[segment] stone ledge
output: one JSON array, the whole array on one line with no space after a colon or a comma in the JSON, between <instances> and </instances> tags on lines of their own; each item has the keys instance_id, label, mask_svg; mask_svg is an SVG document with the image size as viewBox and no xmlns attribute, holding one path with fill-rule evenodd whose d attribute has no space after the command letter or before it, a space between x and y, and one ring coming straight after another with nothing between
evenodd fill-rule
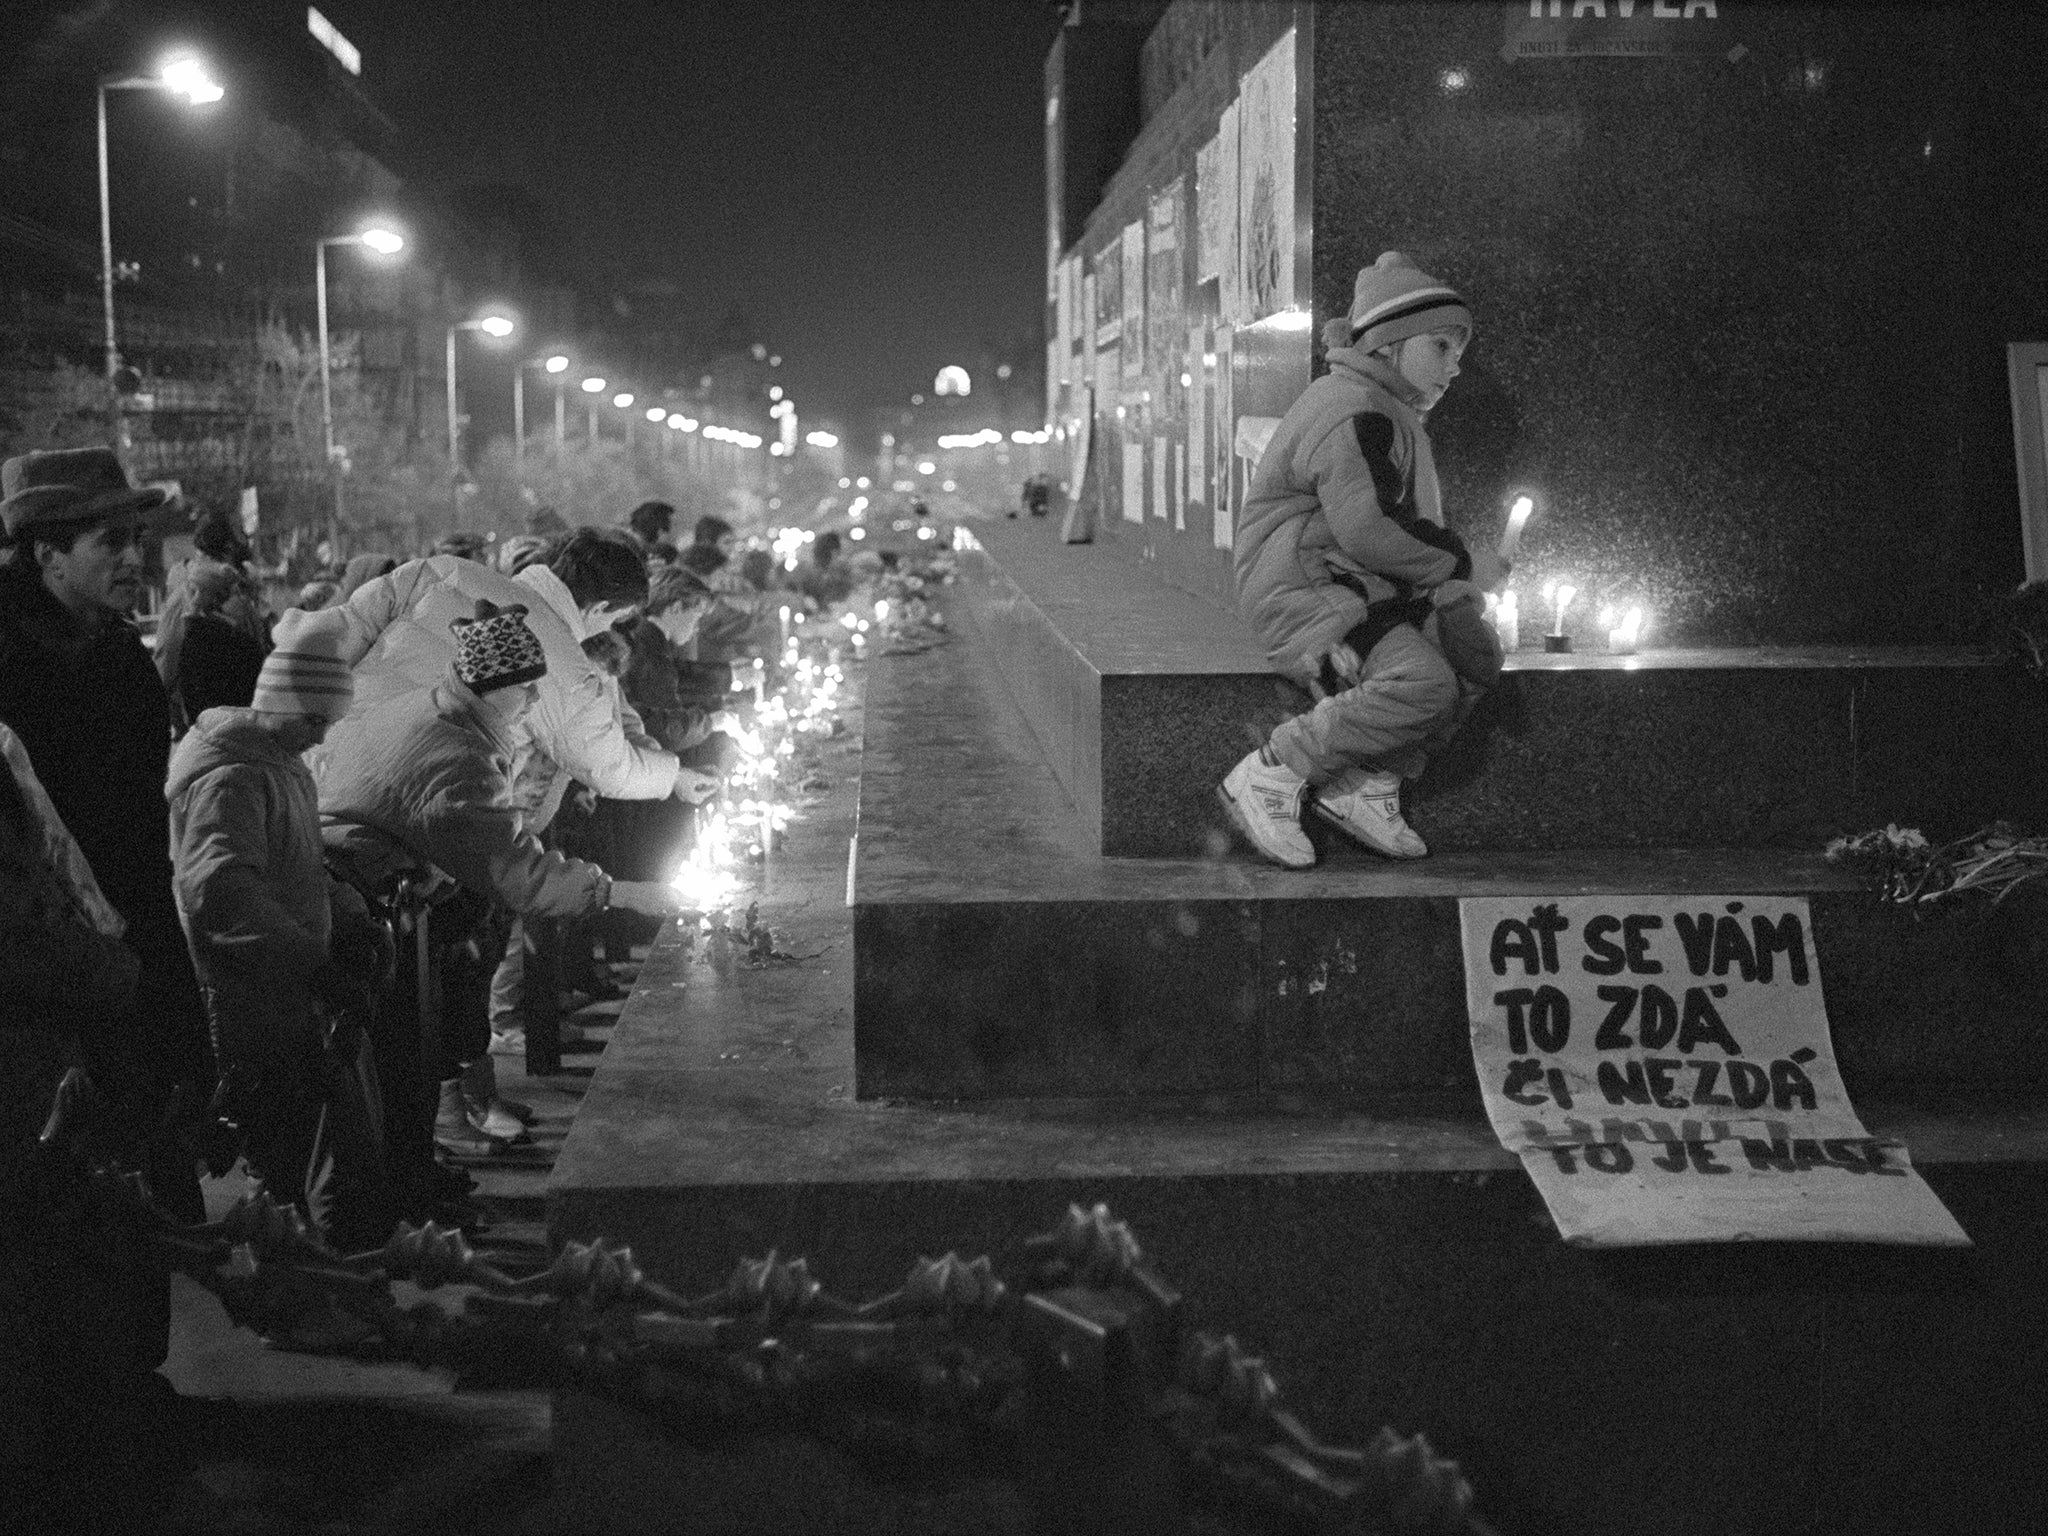
<instances>
[{"instance_id":1,"label":"stone ledge","mask_svg":"<svg viewBox=\"0 0 2048 1536\"><path fill-rule=\"evenodd\" d=\"M1894 820L1946 837L2048 805L2048 695L1990 653L1953 647L1836 646L1653 650L1634 657L1515 652L1502 684L1409 797L1416 825L1439 851L1647 847L1783 848L1815 845L1831 832ZM1047 763L1078 811L1080 835L1099 853L1143 858L1197 856L1224 828L1209 793L1231 764L1281 719L1308 706L1307 695L1275 675L1238 616L1166 584L1151 567L1110 546L1062 546L1045 524L977 524L962 553L961 609L980 629Z\"/></svg>"},{"instance_id":2,"label":"stone ledge","mask_svg":"<svg viewBox=\"0 0 2048 1536\"><path fill-rule=\"evenodd\" d=\"M2015 908L1923 922L1880 903L1811 850L1645 849L1446 854L1398 866L1337 846L1314 871L1284 872L1233 848L1212 859L1120 860L1094 854L999 680L987 644L971 637L921 656L897 658L869 681L856 891L856 1036L859 1095L937 1100L1094 1095L1365 1095L1472 1085L1456 898L1467 895L1622 893L1792 893L1808 895L1839 1061L1857 1095L1901 1094L1944 1083L2048 1081L2048 1033L2038 992L1994 967Z\"/></svg>"},{"instance_id":3,"label":"stone ledge","mask_svg":"<svg viewBox=\"0 0 2048 1536\"><path fill-rule=\"evenodd\" d=\"M2037 1256L2048 1243L2048 1111L2041 1094L1860 1105L1872 1129L1899 1136L1978 1246L1963 1253L1773 1243L1596 1255L1559 1242L1529 1181L1490 1137L1474 1095L1387 1096L1368 1111L1245 1109L1222 1100L924 1105L854 1101L845 859L854 795L842 768L830 801L797 825L762 914L806 964L751 971L732 952L663 935L622 1015L549 1183L550 1237L628 1243L649 1273L692 1294L717 1288L739 1256L802 1255L838 1295L872 1296L899 1284L920 1255L1004 1253L1076 1202L1108 1201L1188 1299L1192 1325L1232 1333L1271 1359L1290 1406L1326 1434L1422 1429L1475 1480L1487 1518L1503 1531L1656 1529L1674 1536L1802 1528L1820 1508L1845 1529L2038 1530L2048 1526L2044 1489L1986 1469L2026 1467L2037 1450L2038 1373L2017 1364L2048 1349ZM813 1466L788 1479L805 1497L744 1501L746 1481L770 1463L685 1455L577 1393L557 1395L557 1501L595 1530L699 1529L690 1500L700 1477L722 1478L712 1529L806 1531L890 1528L1002 1528L975 1488L934 1489L913 1509L849 1498ZM920 757L870 752L860 790L865 845L875 802L937 812L935 785L913 795ZM887 852L860 858L856 895L873 879L908 896Z\"/></svg>"}]
</instances>

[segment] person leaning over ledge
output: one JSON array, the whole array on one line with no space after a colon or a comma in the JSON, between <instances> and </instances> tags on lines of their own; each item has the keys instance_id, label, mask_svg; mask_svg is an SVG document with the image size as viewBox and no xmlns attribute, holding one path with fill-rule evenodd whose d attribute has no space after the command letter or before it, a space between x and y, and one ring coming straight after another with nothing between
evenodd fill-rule
<instances>
[{"instance_id":1,"label":"person leaning over ledge","mask_svg":"<svg viewBox=\"0 0 2048 1536\"><path fill-rule=\"evenodd\" d=\"M334 625L338 653L354 670L355 706L309 757L317 779L326 760L351 746L370 711L399 694L428 691L442 684L456 651L451 624L471 616L479 599L503 608L520 605L549 663L535 703L514 744L516 778L536 751L599 794L617 799L657 799L672 793L696 803L709 795L716 781L682 767L674 753L631 742L621 728L600 672L583 651L582 643L645 603L648 585L644 559L628 537L592 529L579 529L557 541L549 557L509 577L473 561L443 554L409 562L356 590L344 603L313 616L319 626Z\"/></svg>"},{"instance_id":2,"label":"person leaning over ledge","mask_svg":"<svg viewBox=\"0 0 2048 1536\"><path fill-rule=\"evenodd\" d=\"M511 798L513 746L551 665L521 606L501 609L485 600L451 624L457 655L440 683L430 690L398 694L371 708L347 743L329 757L318 781L323 840L364 882L377 887L407 867L432 866L474 895L494 901L521 918L592 916L614 907L662 917L682 907L672 888L651 882L613 881L599 866L545 849ZM443 1039L444 1060L425 1064L439 1080L434 1138L448 1151L490 1151L461 1096L462 1072L488 1049L487 1032L481 1038Z\"/></svg>"}]
</instances>

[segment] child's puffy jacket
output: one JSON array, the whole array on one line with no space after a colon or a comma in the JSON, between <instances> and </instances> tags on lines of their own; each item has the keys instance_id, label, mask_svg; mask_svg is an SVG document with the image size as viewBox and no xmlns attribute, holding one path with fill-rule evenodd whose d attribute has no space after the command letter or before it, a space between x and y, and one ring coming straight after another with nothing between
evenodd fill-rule
<instances>
[{"instance_id":1,"label":"child's puffy jacket","mask_svg":"<svg viewBox=\"0 0 2048 1536\"><path fill-rule=\"evenodd\" d=\"M1415 390L1393 370L1358 350L1342 346L1328 353L1329 369L1290 406L1262 455L1238 522L1233 562L1240 609L1259 634L1275 667L1304 684L1314 678L1323 657L1367 618L1374 605L1412 599L1471 571L1463 541L1443 526L1439 485Z\"/></svg>"}]
</instances>

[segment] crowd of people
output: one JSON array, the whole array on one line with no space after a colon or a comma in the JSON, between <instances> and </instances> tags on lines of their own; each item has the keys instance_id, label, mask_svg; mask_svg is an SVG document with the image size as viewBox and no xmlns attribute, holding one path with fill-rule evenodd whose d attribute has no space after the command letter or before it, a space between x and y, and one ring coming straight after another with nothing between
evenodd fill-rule
<instances>
[{"instance_id":1,"label":"crowd of people","mask_svg":"<svg viewBox=\"0 0 2048 1536\"><path fill-rule=\"evenodd\" d=\"M167 1394L168 1299L163 1278L108 1251L109 1236L40 1197L27 1171L58 1080L81 1070L119 1154L173 1217L201 1218L200 1168L243 1161L278 1203L293 1205L343 1252L381 1244L401 1219L475 1228L481 1217L464 1163L520 1141L532 1111L499 1093L491 1055L523 1049L524 987L537 923L550 918L563 933L564 982L598 998L615 986L597 954L620 959L682 901L667 879L735 754L733 660L776 655L777 607L843 600L854 579L830 533L793 572L715 515L700 516L678 547L673 506L647 502L617 527L581 526L493 542L454 534L417 558L362 551L307 584L273 615L239 527L133 483L112 450L34 452L5 461L0 536L0 936L12 959L0 1000L6 1139L0 1146L0 1270L28 1325L5 1333L0 1370L27 1394L0 1407L0 1470L94 1455L111 1440L148 1449ZM170 572L152 647L134 620L157 539L189 525L193 552Z\"/></svg>"}]
</instances>

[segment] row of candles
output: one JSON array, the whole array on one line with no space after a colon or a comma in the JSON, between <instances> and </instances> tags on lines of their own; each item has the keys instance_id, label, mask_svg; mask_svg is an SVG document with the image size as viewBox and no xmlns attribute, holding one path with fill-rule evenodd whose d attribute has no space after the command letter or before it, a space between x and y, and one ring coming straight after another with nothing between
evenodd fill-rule
<instances>
[{"instance_id":1,"label":"row of candles","mask_svg":"<svg viewBox=\"0 0 2048 1536\"><path fill-rule=\"evenodd\" d=\"M669 882L701 916L700 927L711 928L711 915L735 906L742 889L741 869L759 858L761 891L766 894L772 878L775 841L794 815L794 807L776 793L804 735L829 736L835 732L844 674L837 640L842 636L859 658L873 626L885 625L892 610L887 599L875 601L872 621L850 609L831 622L800 628L806 615L783 606L776 684L771 689L769 661L759 656L734 668L733 691L755 695L751 727L740 729L734 738L739 753L718 798L697 809L692 847ZM813 637L812 652L805 654L805 639Z\"/></svg>"},{"instance_id":2,"label":"row of candles","mask_svg":"<svg viewBox=\"0 0 2048 1536\"><path fill-rule=\"evenodd\" d=\"M1636 655L1647 627L1647 612L1637 604L1623 610L1611 605L1602 607L1597 617L1598 630L1605 635L1608 654ZM1552 578L1541 587L1541 600L1551 613L1550 629L1542 637L1546 652L1570 652L1573 648L1572 637L1565 633L1565 616L1580 593L1575 585ZM1486 616L1495 629L1504 652L1514 652L1521 644L1520 608L1517 594L1511 589L1499 594L1486 594Z\"/></svg>"},{"instance_id":3,"label":"row of candles","mask_svg":"<svg viewBox=\"0 0 2048 1536\"><path fill-rule=\"evenodd\" d=\"M1606 636L1608 654L1631 655L1636 654L1648 624L1644 608L1634 605L1623 611L1610 605L1601 609L1596 623ZM1573 584L1553 577L1541 587L1541 601L1551 609L1551 628L1543 637L1546 652L1571 652L1573 640L1565 631L1565 617L1580 590ZM1503 651L1512 652L1520 648L1520 613L1517 595L1512 589L1486 596L1486 616L1496 629ZM1504 561L1511 563L1518 557L1521 539L1536 509L1533 499L1527 495L1515 498L1498 551Z\"/></svg>"}]
</instances>

